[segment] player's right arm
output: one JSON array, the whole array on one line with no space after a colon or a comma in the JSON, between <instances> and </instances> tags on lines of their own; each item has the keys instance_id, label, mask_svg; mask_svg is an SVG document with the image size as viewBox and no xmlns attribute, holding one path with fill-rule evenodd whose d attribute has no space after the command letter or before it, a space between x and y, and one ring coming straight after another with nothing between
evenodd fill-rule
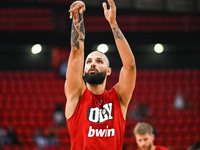
<instances>
[{"instance_id":1,"label":"player's right arm","mask_svg":"<svg viewBox=\"0 0 200 150\"><path fill-rule=\"evenodd\" d=\"M65 93L67 100L65 111L65 115L68 120L71 116L72 116L81 97L86 87L82 77L83 75L84 54L84 47L85 31L83 19L83 13L85 10L85 4L81 1L75 1L70 7L70 19L72 19L73 17L71 32L71 50L70 55L68 61L68 66L66 74L65 91Z\"/></svg>"}]
</instances>

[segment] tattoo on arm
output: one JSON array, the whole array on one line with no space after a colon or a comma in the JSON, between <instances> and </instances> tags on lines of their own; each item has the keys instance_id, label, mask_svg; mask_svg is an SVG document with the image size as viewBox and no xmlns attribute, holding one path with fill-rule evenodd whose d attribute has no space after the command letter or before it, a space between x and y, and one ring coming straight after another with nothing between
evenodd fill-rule
<instances>
[{"instance_id":1,"label":"tattoo on arm","mask_svg":"<svg viewBox=\"0 0 200 150\"><path fill-rule=\"evenodd\" d=\"M73 47L77 47L75 48L79 49L79 42L82 41L84 42L85 36L85 31L83 19L83 14L79 14L79 21L77 22L72 21L71 37L71 46Z\"/></svg>"},{"instance_id":2,"label":"tattoo on arm","mask_svg":"<svg viewBox=\"0 0 200 150\"><path fill-rule=\"evenodd\" d=\"M113 34L115 39L124 39L124 37L121 31L118 27L116 28L115 26L112 30Z\"/></svg>"}]
</instances>

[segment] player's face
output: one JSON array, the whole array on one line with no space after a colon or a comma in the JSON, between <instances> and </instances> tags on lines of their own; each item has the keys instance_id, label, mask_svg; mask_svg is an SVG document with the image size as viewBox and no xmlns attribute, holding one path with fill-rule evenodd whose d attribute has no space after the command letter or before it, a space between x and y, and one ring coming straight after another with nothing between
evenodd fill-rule
<instances>
[{"instance_id":1,"label":"player's face","mask_svg":"<svg viewBox=\"0 0 200 150\"><path fill-rule=\"evenodd\" d=\"M93 52L89 54L86 60L85 65L84 71L85 73L84 78L85 82L92 84L102 84L104 82L106 75L109 75L111 71L111 70L108 66L108 62L107 57L103 54L99 52Z\"/></svg>"},{"instance_id":2,"label":"player's face","mask_svg":"<svg viewBox=\"0 0 200 150\"><path fill-rule=\"evenodd\" d=\"M140 150L151 150L153 146L154 136L155 135L149 135L151 134L147 133L142 135L138 134L135 135L137 144Z\"/></svg>"},{"instance_id":3,"label":"player's face","mask_svg":"<svg viewBox=\"0 0 200 150\"><path fill-rule=\"evenodd\" d=\"M108 67L108 63L107 59L105 55L99 52L95 51L95 52L90 53L86 59L85 64L84 72L87 73L92 74L96 74L100 72L104 72L108 70L106 69L110 68Z\"/></svg>"}]
</instances>

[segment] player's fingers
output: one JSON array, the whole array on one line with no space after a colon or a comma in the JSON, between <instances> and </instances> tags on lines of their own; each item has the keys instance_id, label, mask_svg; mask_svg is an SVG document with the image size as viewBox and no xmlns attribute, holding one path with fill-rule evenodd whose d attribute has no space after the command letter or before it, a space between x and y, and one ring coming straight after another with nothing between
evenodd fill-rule
<instances>
[{"instance_id":1,"label":"player's fingers","mask_svg":"<svg viewBox=\"0 0 200 150\"><path fill-rule=\"evenodd\" d=\"M86 9L85 5L81 6L81 7L79 11L81 13L83 13Z\"/></svg>"},{"instance_id":2,"label":"player's fingers","mask_svg":"<svg viewBox=\"0 0 200 150\"><path fill-rule=\"evenodd\" d=\"M76 23L79 17L79 12L81 14L82 13L86 10L85 6L83 2L81 3L80 1L76 1L78 2L73 2L75 3L71 4L69 12L70 12L70 19L74 18L74 20Z\"/></svg>"},{"instance_id":3,"label":"player's fingers","mask_svg":"<svg viewBox=\"0 0 200 150\"><path fill-rule=\"evenodd\" d=\"M86 11L86 8L84 4L83 11L83 12Z\"/></svg>"},{"instance_id":4,"label":"player's fingers","mask_svg":"<svg viewBox=\"0 0 200 150\"><path fill-rule=\"evenodd\" d=\"M114 1L115 0L108 0L108 3L111 9L115 9L116 7Z\"/></svg>"},{"instance_id":5,"label":"player's fingers","mask_svg":"<svg viewBox=\"0 0 200 150\"><path fill-rule=\"evenodd\" d=\"M71 6L69 12L75 11L76 10L82 7L82 5L80 4L73 4L72 7Z\"/></svg>"},{"instance_id":6,"label":"player's fingers","mask_svg":"<svg viewBox=\"0 0 200 150\"><path fill-rule=\"evenodd\" d=\"M79 11L80 15L81 14L83 13L83 9L82 7Z\"/></svg>"},{"instance_id":7,"label":"player's fingers","mask_svg":"<svg viewBox=\"0 0 200 150\"><path fill-rule=\"evenodd\" d=\"M68 11L71 12L72 12L76 10L77 8L78 10L77 6L72 8Z\"/></svg>"},{"instance_id":8,"label":"player's fingers","mask_svg":"<svg viewBox=\"0 0 200 150\"><path fill-rule=\"evenodd\" d=\"M112 5L112 1L110 0L108 0L108 4L109 4L111 8Z\"/></svg>"},{"instance_id":9,"label":"player's fingers","mask_svg":"<svg viewBox=\"0 0 200 150\"><path fill-rule=\"evenodd\" d=\"M70 12L70 19L72 19L72 12Z\"/></svg>"},{"instance_id":10,"label":"player's fingers","mask_svg":"<svg viewBox=\"0 0 200 150\"><path fill-rule=\"evenodd\" d=\"M105 12L107 9L107 5L104 1L102 5L104 10Z\"/></svg>"},{"instance_id":11,"label":"player's fingers","mask_svg":"<svg viewBox=\"0 0 200 150\"><path fill-rule=\"evenodd\" d=\"M70 12L71 12L74 7L75 7L76 3L74 3L70 5L69 13Z\"/></svg>"},{"instance_id":12,"label":"player's fingers","mask_svg":"<svg viewBox=\"0 0 200 150\"><path fill-rule=\"evenodd\" d=\"M75 12L73 12L74 21L77 22L78 22L79 18L79 13L77 9Z\"/></svg>"},{"instance_id":13,"label":"player's fingers","mask_svg":"<svg viewBox=\"0 0 200 150\"><path fill-rule=\"evenodd\" d=\"M73 11L75 10L73 10L76 4L77 3L73 3L70 7L70 11L69 9L70 15L70 19L72 19L74 15Z\"/></svg>"}]
</instances>

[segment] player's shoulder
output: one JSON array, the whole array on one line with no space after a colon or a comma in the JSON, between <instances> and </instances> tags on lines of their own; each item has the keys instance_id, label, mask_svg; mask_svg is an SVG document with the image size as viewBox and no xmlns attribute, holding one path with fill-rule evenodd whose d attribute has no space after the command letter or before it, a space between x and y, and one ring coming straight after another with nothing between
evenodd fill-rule
<instances>
[{"instance_id":1,"label":"player's shoulder","mask_svg":"<svg viewBox=\"0 0 200 150\"><path fill-rule=\"evenodd\" d=\"M163 146L156 146L155 150L169 150L169 149Z\"/></svg>"}]
</instances>

